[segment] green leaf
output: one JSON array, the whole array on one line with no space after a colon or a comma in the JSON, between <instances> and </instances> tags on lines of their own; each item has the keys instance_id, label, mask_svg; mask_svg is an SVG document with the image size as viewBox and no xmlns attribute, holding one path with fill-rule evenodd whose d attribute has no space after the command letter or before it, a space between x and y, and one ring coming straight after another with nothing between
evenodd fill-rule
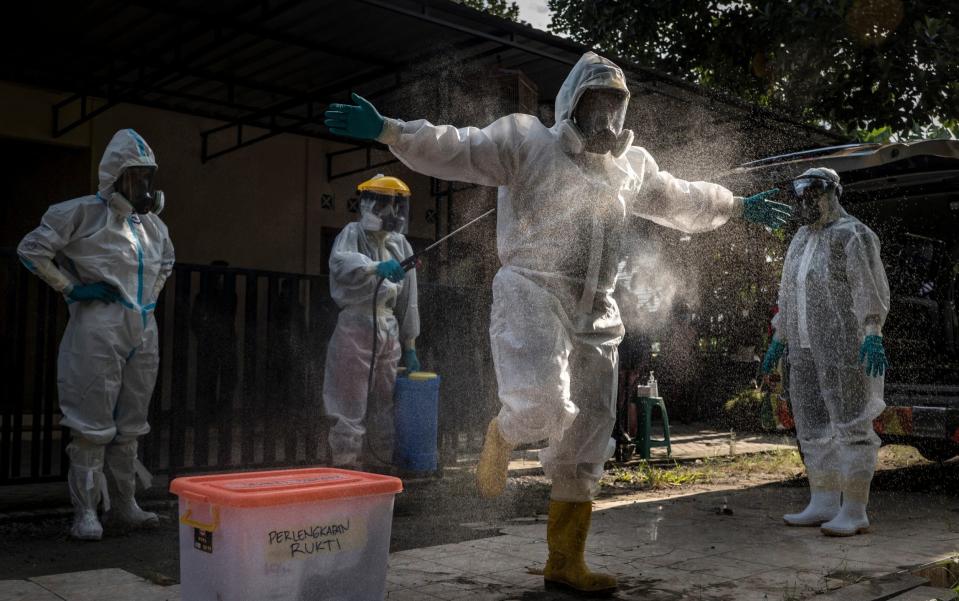
<instances>
[{"instance_id":1,"label":"green leaf","mask_svg":"<svg viewBox=\"0 0 959 601\"><path fill-rule=\"evenodd\" d=\"M915 0L903 4L899 22L882 21L898 11L875 11L880 2L860 0L804 0L800 2L770 2L766 0L743 0L733 3L650 0L547 0L553 17L550 29L585 45L600 48L627 59L778 110L789 112L810 123L863 130L881 141L914 134L912 125L959 119L959 61L955 48L959 48L959 14L947 1ZM756 62L757 52L765 58Z\"/></svg>"}]
</instances>

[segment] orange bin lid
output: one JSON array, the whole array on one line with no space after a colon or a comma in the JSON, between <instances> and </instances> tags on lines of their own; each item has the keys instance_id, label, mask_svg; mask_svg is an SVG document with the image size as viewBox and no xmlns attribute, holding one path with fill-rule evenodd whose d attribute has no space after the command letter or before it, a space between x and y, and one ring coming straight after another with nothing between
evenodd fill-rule
<instances>
[{"instance_id":1,"label":"orange bin lid","mask_svg":"<svg viewBox=\"0 0 959 601\"><path fill-rule=\"evenodd\" d=\"M220 506L243 507L262 507L332 500L366 496L398 493L402 491L402 481L396 477L332 468L308 468L287 470L229 473L176 478L170 485L171 492L185 499Z\"/></svg>"}]
</instances>

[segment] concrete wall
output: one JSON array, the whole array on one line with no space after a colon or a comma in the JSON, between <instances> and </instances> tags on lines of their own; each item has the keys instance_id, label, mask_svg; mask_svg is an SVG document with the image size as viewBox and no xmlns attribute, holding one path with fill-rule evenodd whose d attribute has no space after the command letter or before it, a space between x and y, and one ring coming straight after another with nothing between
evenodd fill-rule
<instances>
[{"instance_id":1,"label":"concrete wall","mask_svg":"<svg viewBox=\"0 0 959 601\"><path fill-rule=\"evenodd\" d=\"M51 106L66 96L62 94L0 82L0 137L91 149L90 192L95 190L99 158L116 129L131 127L137 130L152 147L158 159L158 186L165 191L167 203L162 217L169 226L179 262L204 263L218 259L227 260L232 266L302 273L322 273L323 228L339 229L359 216L346 208L357 184L379 171L402 178L412 189L410 237L433 239L437 227L425 219L427 210L434 208L427 178L414 174L398 163L328 182L326 153L350 147L331 142L290 135L278 136L202 164L200 158L200 131L217 126L219 122L130 105L119 105L57 140L51 137ZM365 153L355 153L336 159L335 170L344 171L364 165ZM333 195L333 209L320 208L323 195Z\"/></svg>"}]
</instances>

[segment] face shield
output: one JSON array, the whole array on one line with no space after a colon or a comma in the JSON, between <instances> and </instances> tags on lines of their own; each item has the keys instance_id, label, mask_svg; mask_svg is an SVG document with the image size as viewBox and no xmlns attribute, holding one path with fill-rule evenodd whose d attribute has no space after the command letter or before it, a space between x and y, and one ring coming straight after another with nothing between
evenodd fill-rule
<instances>
[{"instance_id":1,"label":"face shield","mask_svg":"<svg viewBox=\"0 0 959 601\"><path fill-rule=\"evenodd\" d=\"M628 97L624 92L612 89L588 89L582 94L574 110L572 120L584 137L584 151L600 154L604 154L616 148L622 135L628 102Z\"/></svg>"},{"instance_id":2,"label":"face shield","mask_svg":"<svg viewBox=\"0 0 959 601\"><path fill-rule=\"evenodd\" d=\"M809 225L818 222L824 215L824 205L828 196L839 188L836 182L826 177L813 174L808 174L795 179L792 183L792 192L796 200L794 215L797 221L803 225Z\"/></svg>"},{"instance_id":3,"label":"face shield","mask_svg":"<svg viewBox=\"0 0 959 601\"><path fill-rule=\"evenodd\" d=\"M363 191L360 197L361 224L364 229L370 231L383 231L403 234L407 233L409 209L409 197L401 195L390 195L369 191Z\"/></svg>"},{"instance_id":4,"label":"face shield","mask_svg":"<svg viewBox=\"0 0 959 601\"><path fill-rule=\"evenodd\" d=\"M155 167L145 166L132 166L124 169L113 186L131 205L137 214L146 214L158 208L158 195L154 187Z\"/></svg>"}]
</instances>

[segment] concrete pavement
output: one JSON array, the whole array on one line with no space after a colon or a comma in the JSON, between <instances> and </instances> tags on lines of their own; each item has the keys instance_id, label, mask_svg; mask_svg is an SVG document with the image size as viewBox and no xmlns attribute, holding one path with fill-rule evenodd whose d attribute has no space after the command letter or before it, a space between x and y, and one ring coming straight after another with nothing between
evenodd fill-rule
<instances>
[{"instance_id":1,"label":"concrete pavement","mask_svg":"<svg viewBox=\"0 0 959 601\"><path fill-rule=\"evenodd\" d=\"M874 529L869 534L846 539L823 537L816 528L787 528L781 521L781 513L801 507L807 497L804 488L776 486L695 494L640 502L616 499L597 505L588 546L590 565L618 575L622 586L615 599L653 601L795 601L857 585L880 576L908 571L959 552L959 504L954 497L924 493L876 492L870 511ZM507 523L499 536L393 553L390 557L387 600L394 601L426 601L462 599L471 601L556 600L564 596L545 592L539 574L547 557L545 516ZM116 601L121 600L180 601L179 587L155 585L121 570L111 569L0 582L0 601Z\"/></svg>"}]
</instances>

